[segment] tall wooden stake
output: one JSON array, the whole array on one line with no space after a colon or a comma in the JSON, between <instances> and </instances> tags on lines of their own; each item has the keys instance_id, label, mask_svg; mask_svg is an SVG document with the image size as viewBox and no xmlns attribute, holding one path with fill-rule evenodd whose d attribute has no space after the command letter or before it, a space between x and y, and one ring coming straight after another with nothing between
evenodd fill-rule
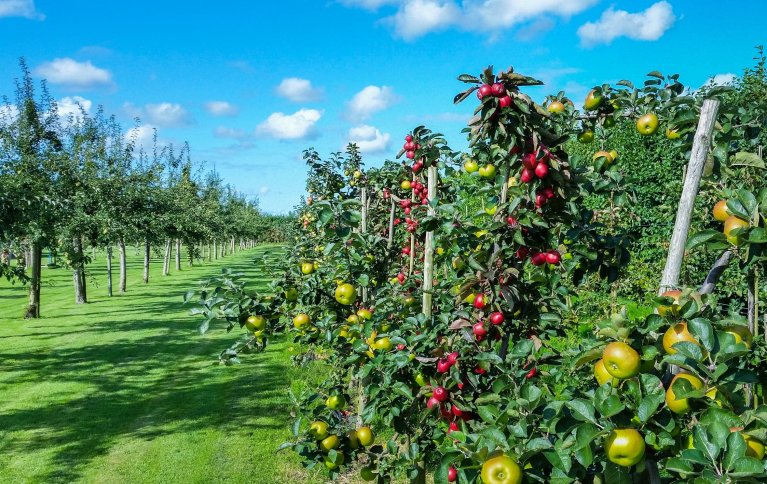
<instances>
[{"instance_id":1,"label":"tall wooden stake","mask_svg":"<svg viewBox=\"0 0 767 484\"><path fill-rule=\"evenodd\" d=\"M669 289L676 287L678 283L695 199L698 192L703 169L711 144L712 136L720 102L715 99L706 99L702 104L701 114L695 135L690 159L680 199L674 228L665 267L660 282L659 295Z\"/></svg>"},{"instance_id":2,"label":"tall wooden stake","mask_svg":"<svg viewBox=\"0 0 767 484\"><path fill-rule=\"evenodd\" d=\"M434 231L428 231L425 236L424 257L423 282L423 307L422 305L423 314L429 319L432 314L432 298L434 267L433 263L434 245ZM427 194L429 203L436 199L437 183L437 170L436 166L429 166L427 173ZM431 202L428 206L428 212L431 217L435 214L435 209Z\"/></svg>"},{"instance_id":3,"label":"tall wooden stake","mask_svg":"<svg viewBox=\"0 0 767 484\"><path fill-rule=\"evenodd\" d=\"M365 234L367 231L368 207L367 187L361 187L361 224L360 229L362 234ZM363 304L367 304L368 300L368 288L363 286L362 291L362 300Z\"/></svg>"},{"instance_id":4,"label":"tall wooden stake","mask_svg":"<svg viewBox=\"0 0 767 484\"><path fill-rule=\"evenodd\" d=\"M393 196L390 196L390 200L391 204L389 216L389 226L387 246L389 249L393 246L394 234L394 225L396 205Z\"/></svg>"}]
</instances>

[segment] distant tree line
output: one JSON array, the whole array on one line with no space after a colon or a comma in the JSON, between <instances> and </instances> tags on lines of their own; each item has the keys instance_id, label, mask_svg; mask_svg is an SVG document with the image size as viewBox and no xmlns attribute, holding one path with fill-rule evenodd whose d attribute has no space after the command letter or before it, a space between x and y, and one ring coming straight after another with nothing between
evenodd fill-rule
<instances>
[{"instance_id":1,"label":"distant tree line","mask_svg":"<svg viewBox=\"0 0 767 484\"><path fill-rule=\"evenodd\" d=\"M124 131L114 116L107 115L101 107L91 114L81 107L77 113L62 113L43 82L37 90L23 58L20 62L22 76L17 79L15 97L0 97L0 277L29 284L29 302L24 314L32 319L40 316L41 265L43 252L47 249L57 261L72 271L76 303L87 303L86 272L96 248L106 253L108 294L112 295L112 252L119 264L118 291L126 292L126 247L139 246L144 256L143 283L149 283L149 266L153 251L163 257L163 275L168 275L172 264L181 271L182 245L189 266L200 260L212 260L260 243L285 241L290 224L282 217L261 213L256 198L249 198L225 183L215 171L206 172L192 162L188 143L180 147L158 144L156 133L149 148L138 145L137 130Z\"/></svg>"}]
</instances>

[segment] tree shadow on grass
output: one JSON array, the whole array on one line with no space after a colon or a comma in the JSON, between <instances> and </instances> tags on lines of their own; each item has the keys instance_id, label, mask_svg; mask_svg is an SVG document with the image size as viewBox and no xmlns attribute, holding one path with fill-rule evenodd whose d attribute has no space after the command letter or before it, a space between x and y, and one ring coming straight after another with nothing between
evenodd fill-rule
<instances>
[{"instance_id":1,"label":"tree shadow on grass","mask_svg":"<svg viewBox=\"0 0 767 484\"><path fill-rule=\"evenodd\" d=\"M54 349L49 352L2 352L0 358L11 377L3 380L3 384L54 380L58 383L83 383L88 388L77 397L68 401L27 403L24 407L4 412L0 417L0 428L5 435L0 445L0 451L6 455L23 454L43 449L55 449L50 474L35 477L44 482L77 480L93 459L105 454L121 439L129 437L148 441L170 433L181 433L210 428L236 431L244 426L253 432L261 429L278 432L287 428L287 410L275 413L275 409L288 407L285 367L264 354L246 366L234 368L214 367L213 356L201 355L201 351L218 350L219 341L205 341L185 334L174 340L166 335L156 336L77 348Z\"/></svg>"}]
</instances>

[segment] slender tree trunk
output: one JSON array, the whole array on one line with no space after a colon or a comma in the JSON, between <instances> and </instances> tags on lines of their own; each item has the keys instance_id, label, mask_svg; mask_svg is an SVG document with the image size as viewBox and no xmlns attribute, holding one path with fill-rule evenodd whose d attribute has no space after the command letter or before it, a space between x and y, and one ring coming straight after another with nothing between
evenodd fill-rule
<instances>
[{"instance_id":1,"label":"slender tree trunk","mask_svg":"<svg viewBox=\"0 0 767 484\"><path fill-rule=\"evenodd\" d=\"M215 239L213 241L213 247L214 259L218 260L219 256L218 241L219 240Z\"/></svg>"},{"instance_id":2,"label":"slender tree trunk","mask_svg":"<svg viewBox=\"0 0 767 484\"><path fill-rule=\"evenodd\" d=\"M196 246L196 244L192 243L191 244L187 244L188 250L188 266L191 267L193 266L194 258L194 254Z\"/></svg>"},{"instance_id":3,"label":"slender tree trunk","mask_svg":"<svg viewBox=\"0 0 767 484\"><path fill-rule=\"evenodd\" d=\"M181 271L181 241L180 239L176 239L176 246L175 263L175 267L177 271Z\"/></svg>"},{"instance_id":4,"label":"slender tree trunk","mask_svg":"<svg viewBox=\"0 0 767 484\"><path fill-rule=\"evenodd\" d=\"M40 318L40 298L41 276L41 267L42 251L39 242L33 242L31 249L29 251L29 262L28 267L31 272L31 278L29 288L29 303L25 314L25 318Z\"/></svg>"},{"instance_id":5,"label":"slender tree trunk","mask_svg":"<svg viewBox=\"0 0 767 484\"><path fill-rule=\"evenodd\" d=\"M151 246L149 240L145 240L144 251L144 263L143 282L148 285L149 279L149 270L150 264Z\"/></svg>"},{"instance_id":6,"label":"slender tree trunk","mask_svg":"<svg viewBox=\"0 0 767 484\"><path fill-rule=\"evenodd\" d=\"M118 244L119 244L120 258L120 279L119 283L120 287L119 289L121 293L125 293L127 288L127 273L126 252L126 248L125 243L123 238L120 238Z\"/></svg>"},{"instance_id":7,"label":"slender tree trunk","mask_svg":"<svg viewBox=\"0 0 767 484\"><path fill-rule=\"evenodd\" d=\"M107 245L106 249L107 285L107 293L109 297L113 297L113 292L112 269L112 245Z\"/></svg>"},{"instance_id":8,"label":"slender tree trunk","mask_svg":"<svg viewBox=\"0 0 767 484\"><path fill-rule=\"evenodd\" d=\"M84 267L82 241L81 236L73 237L73 245L75 257L75 264L73 268L73 280L75 292L75 304L82 304L87 303L86 286Z\"/></svg>"},{"instance_id":9,"label":"slender tree trunk","mask_svg":"<svg viewBox=\"0 0 767 484\"><path fill-rule=\"evenodd\" d=\"M209 240L207 244L208 248L208 256L207 258L209 262L212 261L212 251L213 247L210 241Z\"/></svg>"},{"instance_id":10,"label":"slender tree trunk","mask_svg":"<svg viewBox=\"0 0 767 484\"><path fill-rule=\"evenodd\" d=\"M231 253L234 254L235 252L235 238L236 237L232 236L231 241Z\"/></svg>"},{"instance_id":11,"label":"slender tree trunk","mask_svg":"<svg viewBox=\"0 0 767 484\"><path fill-rule=\"evenodd\" d=\"M164 262L163 269L163 276L167 276L169 273L170 262L171 252L172 248L170 239L166 239L165 248Z\"/></svg>"}]
</instances>

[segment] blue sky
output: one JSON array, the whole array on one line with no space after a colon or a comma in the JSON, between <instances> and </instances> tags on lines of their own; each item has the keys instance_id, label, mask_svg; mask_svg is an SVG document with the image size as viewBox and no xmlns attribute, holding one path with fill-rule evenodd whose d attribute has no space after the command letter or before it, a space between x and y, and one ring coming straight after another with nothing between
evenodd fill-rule
<instances>
[{"instance_id":1,"label":"blue sky","mask_svg":"<svg viewBox=\"0 0 767 484\"><path fill-rule=\"evenodd\" d=\"M156 127L162 142L190 142L194 160L216 168L225 180L246 194L259 197L263 209L277 214L290 210L304 191L305 167L301 158L302 149L314 147L324 155L341 149L351 139L362 145L368 166L395 155L407 130L422 123L445 134L455 148L466 146L461 130L474 105L452 106L452 97L463 85L454 79L462 72L477 73L490 63L499 68L513 65L517 71L543 79L547 85L531 92L537 98L562 89L579 101L593 85L625 79L639 81L651 70L681 74L681 81L695 89L712 77L722 81L752 65L755 45L767 43L764 29L754 27L767 21L767 2L755 1L670 0L652 1L549 0L313 0L276 2L248 1L162 1L0 0L0 94L12 95L19 57L25 57L35 76L48 78L52 94L66 107L76 100L92 110L98 105L119 116L127 130L136 116L143 121L138 135L146 139Z\"/></svg>"}]
</instances>

